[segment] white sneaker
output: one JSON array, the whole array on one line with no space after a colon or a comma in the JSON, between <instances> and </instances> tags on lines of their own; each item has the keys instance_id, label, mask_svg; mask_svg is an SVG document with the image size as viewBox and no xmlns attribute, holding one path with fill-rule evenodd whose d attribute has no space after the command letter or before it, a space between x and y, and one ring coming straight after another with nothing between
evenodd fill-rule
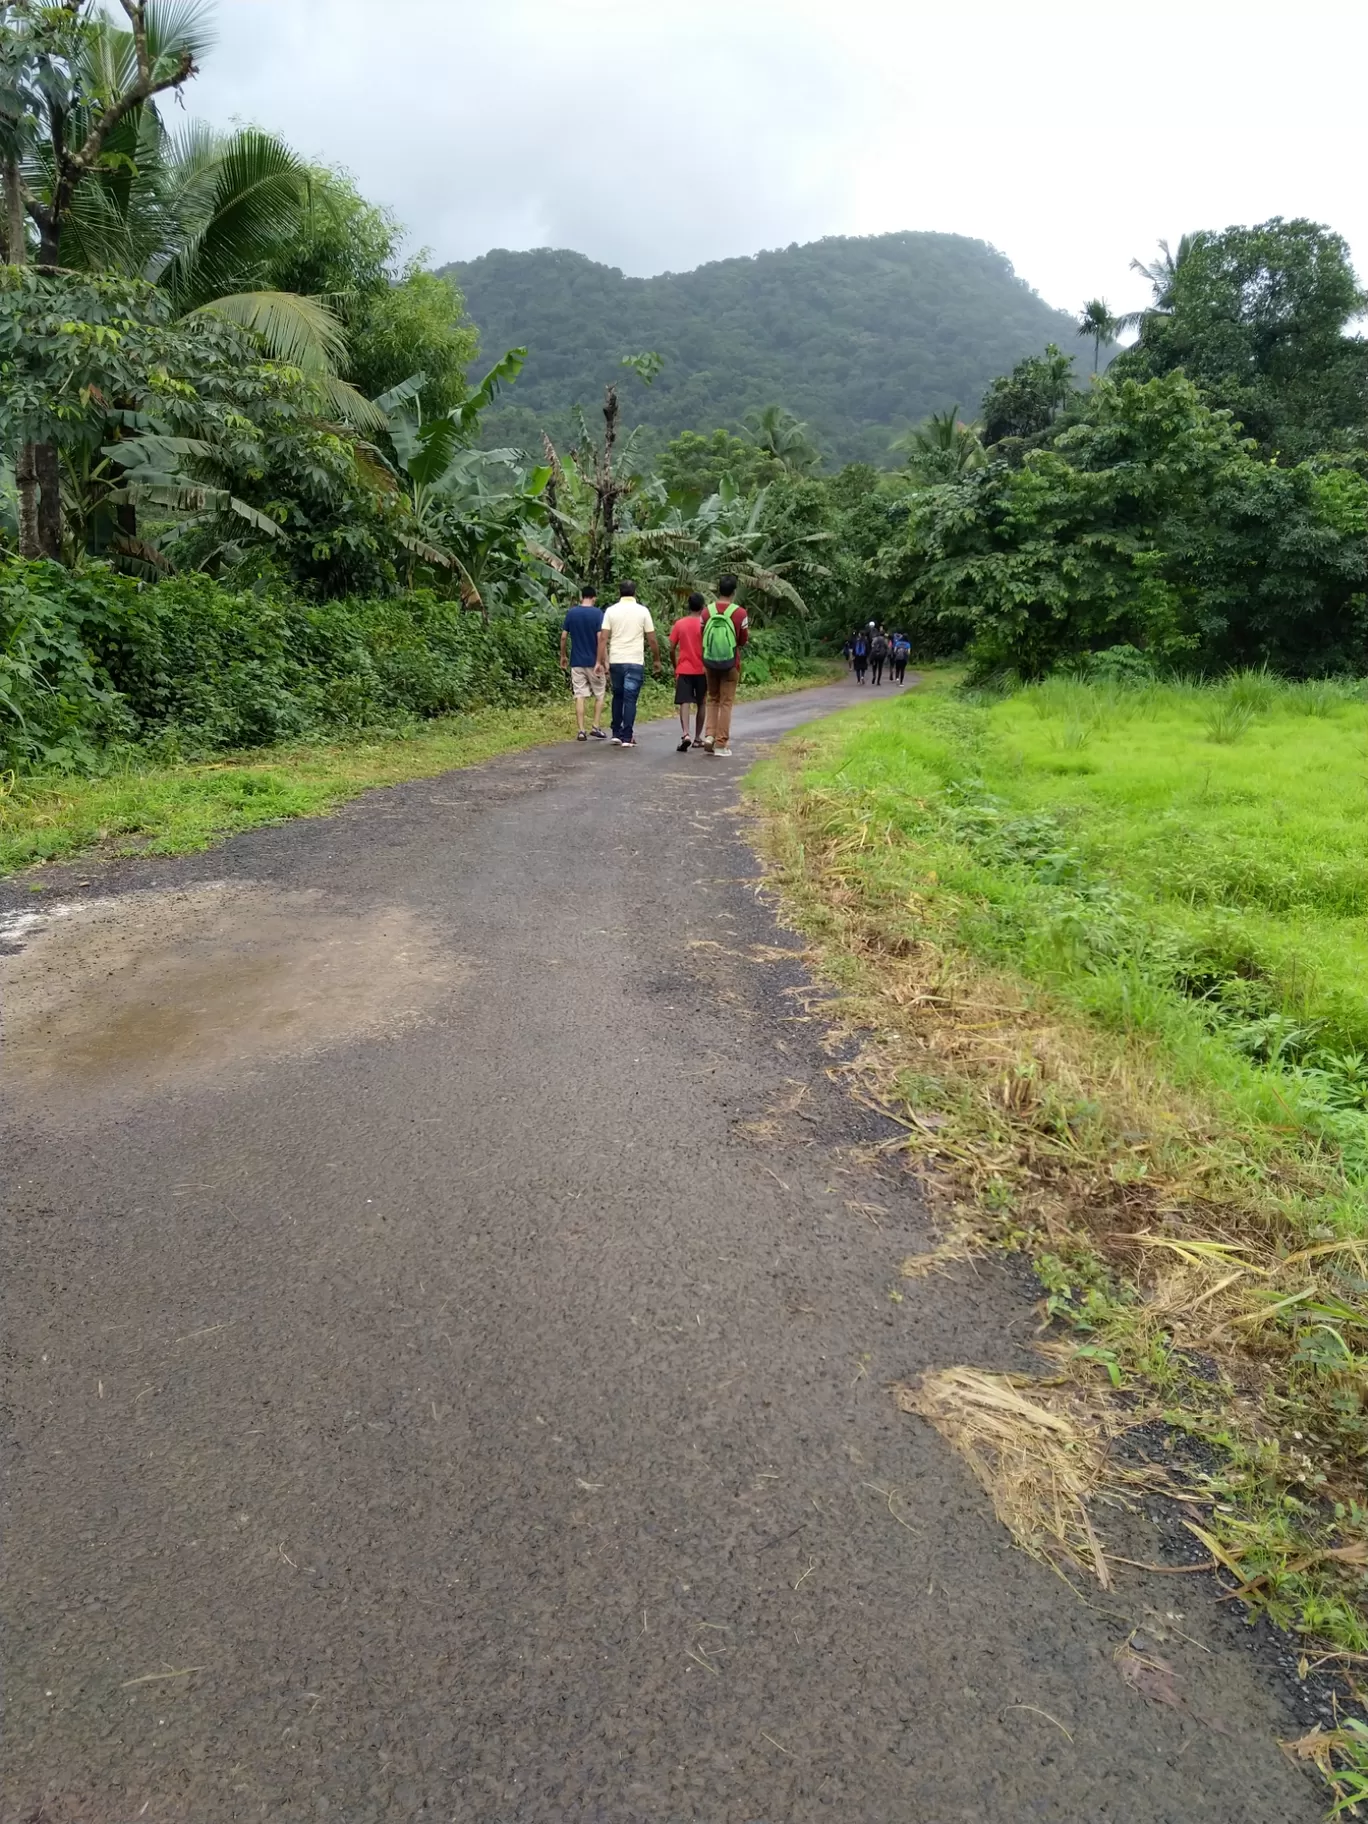
<instances>
[{"instance_id":1,"label":"white sneaker","mask_svg":"<svg viewBox=\"0 0 1368 1824\"><path fill-rule=\"evenodd\" d=\"M712 750L717 757L732 757L732 751L729 746L717 746Z\"/></svg>"}]
</instances>

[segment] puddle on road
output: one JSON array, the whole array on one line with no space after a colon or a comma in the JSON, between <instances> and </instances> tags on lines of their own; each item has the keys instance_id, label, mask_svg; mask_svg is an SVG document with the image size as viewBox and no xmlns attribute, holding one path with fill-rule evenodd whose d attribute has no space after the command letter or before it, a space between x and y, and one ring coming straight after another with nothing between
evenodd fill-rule
<instances>
[{"instance_id":1,"label":"puddle on road","mask_svg":"<svg viewBox=\"0 0 1368 1824\"><path fill-rule=\"evenodd\" d=\"M284 892L260 886L220 883L179 891L146 892L17 915L0 928L0 942L21 947L0 959L3 988L4 1074L10 1088L41 1098L150 1093L410 1024L424 1015L443 991L467 972L467 962L443 949L413 912L397 906L354 915L338 911L318 892Z\"/></svg>"}]
</instances>

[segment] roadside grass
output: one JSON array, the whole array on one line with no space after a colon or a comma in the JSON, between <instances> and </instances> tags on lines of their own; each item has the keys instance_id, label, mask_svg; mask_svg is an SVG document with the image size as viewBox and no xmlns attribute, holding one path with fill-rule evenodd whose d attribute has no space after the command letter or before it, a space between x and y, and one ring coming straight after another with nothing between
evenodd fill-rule
<instances>
[{"instance_id":1,"label":"roadside grass","mask_svg":"<svg viewBox=\"0 0 1368 1824\"><path fill-rule=\"evenodd\" d=\"M251 828L327 813L369 789L472 766L509 752L567 740L574 731L573 709L567 696L522 707L487 708L398 730L368 730L351 739L279 746L201 762L160 764L133 752L100 776L0 775L0 875L89 852L171 854L193 852ZM826 665L812 675L743 688L743 703L830 682L845 669ZM642 696L643 719L670 713L670 693L665 684L650 682Z\"/></svg>"},{"instance_id":2,"label":"roadside grass","mask_svg":"<svg viewBox=\"0 0 1368 1824\"><path fill-rule=\"evenodd\" d=\"M792 736L753 780L774 875L850 1020L869 1034L856 1074L906 1128L903 1145L948 1213L946 1259L994 1243L1030 1252L1067 1346L1068 1372L1140 1423L1153 1416L1201 1441L1208 1470L1183 1477L1199 1541L1240 1599L1303 1639L1307 1663L1333 1664L1353 1682L1368 1665L1368 707L1356 685L1286 685L1258 672L1215 685L1123 689L1059 679L999 697L973 698L941 671L911 695L864 708ZM1350 1726L1296 1749L1322 1766L1345 1805L1368 1796L1368 1738Z\"/></svg>"}]
</instances>

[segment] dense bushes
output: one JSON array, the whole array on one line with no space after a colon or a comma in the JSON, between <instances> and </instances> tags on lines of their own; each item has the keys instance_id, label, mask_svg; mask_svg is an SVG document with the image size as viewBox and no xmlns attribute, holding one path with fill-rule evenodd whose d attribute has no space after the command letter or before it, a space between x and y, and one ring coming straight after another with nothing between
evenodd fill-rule
<instances>
[{"instance_id":1,"label":"dense bushes","mask_svg":"<svg viewBox=\"0 0 1368 1824\"><path fill-rule=\"evenodd\" d=\"M393 723L494 702L523 702L556 686L555 640L546 621L529 617L489 622L428 594L311 603L281 591L229 588L198 574L145 586L97 567L76 575L53 563L0 561L0 765L16 768L90 768L111 744L152 741L186 754L261 744L331 729Z\"/></svg>"},{"instance_id":2,"label":"dense bushes","mask_svg":"<svg viewBox=\"0 0 1368 1824\"><path fill-rule=\"evenodd\" d=\"M1020 461L997 460L960 480L916 493L904 531L881 551L877 569L894 587L923 647L966 644L982 670L1012 669L1030 678L1090 652L1125 644L1144 649L1155 661L1205 669L1265 663L1296 676L1368 669L1368 480L1335 457L1282 468L1259 455L1224 410L1213 410L1183 374L1147 381L1098 382L1076 422Z\"/></svg>"}]
</instances>

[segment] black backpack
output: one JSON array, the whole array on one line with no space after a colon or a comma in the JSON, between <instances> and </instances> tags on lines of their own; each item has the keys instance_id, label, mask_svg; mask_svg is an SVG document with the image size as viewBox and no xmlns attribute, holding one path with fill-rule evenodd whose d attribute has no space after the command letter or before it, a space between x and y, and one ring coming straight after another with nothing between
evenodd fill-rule
<instances>
[{"instance_id":1,"label":"black backpack","mask_svg":"<svg viewBox=\"0 0 1368 1824\"><path fill-rule=\"evenodd\" d=\"M877 659L882 659L887 657L889 649L888 641L884 635L876 634L873 639L870 650L871 656Z\"/></svg>"}]
</instances>

